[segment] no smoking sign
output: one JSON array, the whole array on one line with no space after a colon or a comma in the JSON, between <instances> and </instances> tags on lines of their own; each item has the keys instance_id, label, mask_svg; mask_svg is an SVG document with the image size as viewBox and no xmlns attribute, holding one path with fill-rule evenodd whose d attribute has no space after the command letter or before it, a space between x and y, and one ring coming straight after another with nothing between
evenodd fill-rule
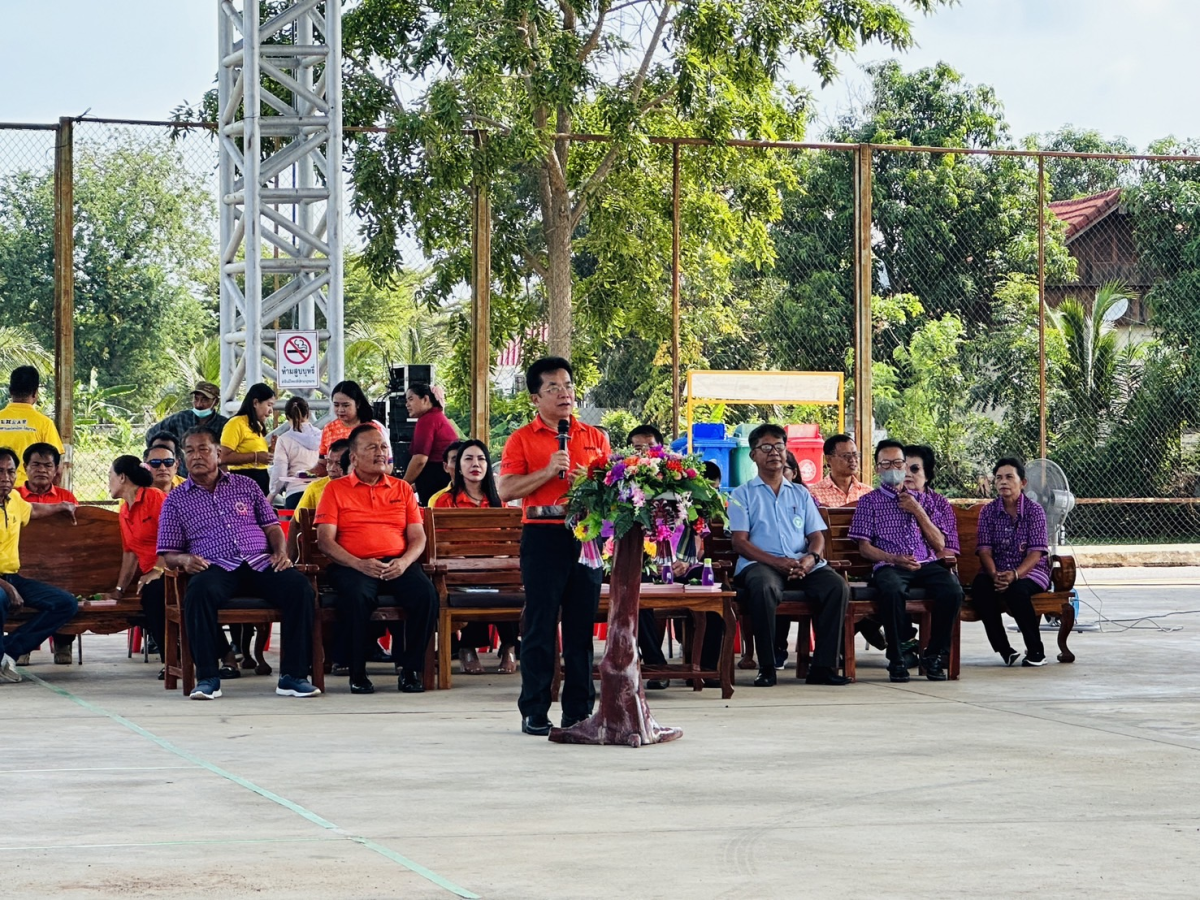
<instances>
[{"instance_id":1,"label":"no smoking sign","mask_svg":"<svg viewBox=\"0 0 1200 900\"><path fill-rule=\"evenodd\" d=\"M319 382L318 336L316 331L278 331L276 338L276 354L278 374L278 384L279 388L316 388Z\"/></svg>"}]
</instances>

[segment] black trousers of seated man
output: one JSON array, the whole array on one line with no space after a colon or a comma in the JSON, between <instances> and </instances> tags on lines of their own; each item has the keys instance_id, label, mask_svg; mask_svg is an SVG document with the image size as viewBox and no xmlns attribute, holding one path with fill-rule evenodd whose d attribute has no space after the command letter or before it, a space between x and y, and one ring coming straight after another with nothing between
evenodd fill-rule
<instances>
[{"instance_id":1,"label":"black trousers of seated man","mask_svg":"<svg viewBox=\"0 0 1200 900\"><path fill-rule=\"evenodd\" d=\"M901 644L909 626L905 609L909 588L922 588L933 602L931 630L923 652L926 657L942 657L949 653L953 624L959 614L963 598L963 590L954 574L939 562L931 561L912 571L890 565L884 566L874 572L871 583L877 593L877 605L888 646L886 652L889 663L902 663Z\"/></svg>"},{"instance_id":2,"label":"black trousers of seated man","mask_svg":"<svg viewBox=\"0 0 1200 900\"><path fill-rule=\"evenodd\" d=\"M578 563L581 545L561 523L525 524L521 537L520 562L525 591L521 651L522 686L518 704L522 716L546 715L549 711L556 650L556 633L561 611L563 678L560 699L563 717L582 719L591 715L596 693L592 677L593 657L593 632L599 600L602 571Z\"/></svg>"},{"instance_id":3,"label":"black trousers of seated man","mask_svg":"<svg viewBox=\"0 0 1200 900\"><path fill-rule=\"evenodd\" d=\"M380 596L391 596L406 613L405 621L387 623L392 636L392 659L398 667L419 673L423 672L427 646L436 626L439 601L436 589L419 563L413 563L398 578L386 580L370 577L350 567L332 563L328 568L329 581L336 593L339 630L349 641L349 675L351 682L359 682L366 677L366 669L370 616L378 608Z\"/></svg>"},{"instance_id":4,"label":"black trousers of seated man","mask_svg":"<svg viewBox=\"0 0 1200 900\"><path fill-rule=\"evenodd\" d=\"M972 583L972 605L984 625L989 642L996 652L1007 655L1012 649L1001 619L1000 607L1002 602L1016 622L1021 633L1028 653L1045 653L1040 633L1039 615L1034 610L1032 596L1045 590L1038 583L1028 578L1017 578L1004 592L996 593L992 577L981 571Z\"/></svg>"},{"instance_id":5,"label":"black trousers of seated man","mask_svg":"<svg viewBox=\"0 0 1200 900\"><path fill-rule=\"evenodd\" d=\"M221 648L225 642L217 620L221 602L239 596L258 597L282 611L280 674L300 679L306 679L311 671L314 612L314 593L309 579L293 568L277 572L270 568L260 572L244 563L231 572L214 565L188 578L184 614L198 681L218 677Z\"/></svg>"},{"instance_id":6,"label":"black trousers of seated man","mask_svg":"<svg viewBox=\"0 0 1200 900\"><path fill-rule=\"evenodd\" d=\"M819 611L814 620L815 646L811 661L811 666L837 668L844 621L849 598L849 589L845 580L828 566L817 568L801 579L787 580L782 573L766 564L755 563L742 570L735 578L735 584L747 592L746 604L751 620L756 648L761 648L759 652L759 672L769 674L776 673L772 650L776 645L776 610L782 600L784 589L804 591L806 599L819 605Z\"/></svg>"}]
</instances>

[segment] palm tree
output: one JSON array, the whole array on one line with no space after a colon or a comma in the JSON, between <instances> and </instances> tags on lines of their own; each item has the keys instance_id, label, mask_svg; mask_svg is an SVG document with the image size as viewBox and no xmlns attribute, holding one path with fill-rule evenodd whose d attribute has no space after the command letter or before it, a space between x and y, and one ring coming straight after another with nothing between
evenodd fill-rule
<instances>
[{"instance_id":1,"label":"palm tree","mask_svg":"<svg viewBox=\"0 0 1200 900\"><path fill-rule=\"evenodd\" d=\"M1053 321L1063 338L1067 353L1063 374L1063 387L1067 396L1071 416L1077 427L1087 430L1086 437L1093 439L1100 437L1100 423L1112 413L1120 392L1120 354L1114 320L1120 317L1114 310L1120 302L1134 300L1134 295L1118 282L1112 281L1101 286L1090 309L1074 297L1065 298L1053 315Z\"/></svg>"}]
</instances>

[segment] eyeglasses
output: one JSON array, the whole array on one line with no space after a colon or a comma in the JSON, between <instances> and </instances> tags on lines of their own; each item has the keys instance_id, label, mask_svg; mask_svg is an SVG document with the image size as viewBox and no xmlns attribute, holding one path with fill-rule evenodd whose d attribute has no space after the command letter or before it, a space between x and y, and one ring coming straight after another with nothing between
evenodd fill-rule
<instances>
[{"instance_id":1,"label":"eyeglasses","mask_svg":"<svg viewBox=\"0 0 1200 900\"><path fill-rule=\"evenodd\" d=\"M775 444L759 444L755 449L768 455L773 454L785 455L787 451L787 445L784 443L777 443Z\"/></svg>"},{"instance_id":2,"label":"eyeglasses","mask_svg":"<svg viewBox=\"0 0 1200 900\"><path fill-rule=\"evenodd\" d=\"M174 458L166 458L164 459L156 459L148 460L147 463L150 467L156 469L162 467L169 467L175 465L176 461Z\"/></svg>"},{"instance_id":3,"label":"eyeglasses","mask_svg":"<svg viewBox=\"0 0 1200 900\"><path fill-rule=\"evenodd\" d=\"M539 393L549 394L555 396L559 396L568 393L574 393L575 389L573 384L569 383L564 385L553 384L542 389Z\"/></svg>"},{"instance_id":4,"label":"eyeglasses","mask_svg":"<svg viewBox=\"0 0 1200 900\"><path fill-rule=\"evenodd\" d=\"M851 462L857 460L859 454L846 452L847 453L841 453L829 454L832 456L847 462Z\"/></svg>"},{"instance_id":5,"label":"eyeglasses","mask_svg":"<svg viewBox=\"0 0 1200 900\"><path fill-rule=\"evenodd\" d=\"M890 460L878 461L876 464L877 468L884 470L893 469L900 470L904 468L904 460Z\"/></svg>"}]
</instances>

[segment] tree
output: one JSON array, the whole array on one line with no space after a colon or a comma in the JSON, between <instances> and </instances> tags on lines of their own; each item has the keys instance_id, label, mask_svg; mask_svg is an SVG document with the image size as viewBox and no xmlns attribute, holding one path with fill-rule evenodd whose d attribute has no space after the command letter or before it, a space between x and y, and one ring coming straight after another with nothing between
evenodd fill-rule
<instances>
[{"instance_id":1,"label":"tree","mask_svg":"<svg viewBox=\"0 0 1200 900\"><path fill-rule=\"evenodd\" d=\"M1119 394L1118 373L1120 354L1117 341L1117 333L1110 314L1117 304L1133 299L1125 287L1116 282L1108 282L1099 289L1090 309L1074 297L1066 297L1053 313L1054 324L1062 335L1066 347L1062 383L1075 428L1081 431L1085 443L1093 443L1101 437L1099 430L1102 420L1111 412Z\"/></svg>"},{"instance_id":2,"label":"tree","mask_svg":"<svg viewBox=\"0 0 1200 900\"><path fill-rule=\"evenodd\" d=\"M361 123L393 125L395 133L360 136L353 151L356 211L366 219L367 265L376 276L399 271L398 237L411 230L433 263L435 292L443 297L467 277L469 187L478 178L492 186L496 227L492 249L497 283L504 296L518 295L532 277L545 289L552 352L566 353L571 347L574 280L571 242L584 232L602 237L606 250L619 238L631 249L645 242L644 227L663 234L666 209L661 191L638 191L639 182L650 170L668 171L645 137L651 134L762 138L796 138L803 130L799 104L779 90L778 75L785 56L807 58L827 82L836 74L835 55L873 40L901 50L911 43L909 24L891 0L851 0L833 5L769 0L746 6L698 0L630 0L621 3L475 0L364 0L345 15L348 114ZM723 242L735 249L760 232L755 222L778 203L756 177L748 179L755 189L708 194L710 211ZM603 256L596 256L607 288L624 302L634 291L620 291L632 253L610 255L621 282L613 282ZM592 131L612 135L612 143L575 144L556 135ZM414 78L425 88L411 106L398 99ZM928 13L942 0L909 0L907 6ZM640 280L636 266L630 279L636 289Z\"/></svg>"},{"instance_id":3,"label":"tree","mask_svg":"<svg viewBox=\"0 0 1200 900\"><path fill-rule=\"evenodd\" d=\"M1045 165L1047 200L1052 202L1086 196L1127 185L1135 174L1133 163L1124 160L1086 159L1066 157L1047 158ZM1121 135L1108 140L1096 129L1078 129L1070 123L1037 139L1031 139L1026 143L1048 151L1123 154L1133 154L1137 149Z\"/></svg>"},{"instance_id":4,"label":"tree","mask_svg":"<svg viewBox=\"0 0 1200 900\"><path fill-rule=\"evenodd\" d=\"M122 131L104 147L81 141L75 147L75 348L77 372L95 371L98 385L137 384L148 402L166 386L166 352L190 347L214 321L215 253L212 243L213 201L165 140L146 142ZM26 169L0 179L0 316L5 322L25 326L43 346L53 345L53 212L52 173Z\"/></svg>"}]
</instances>

